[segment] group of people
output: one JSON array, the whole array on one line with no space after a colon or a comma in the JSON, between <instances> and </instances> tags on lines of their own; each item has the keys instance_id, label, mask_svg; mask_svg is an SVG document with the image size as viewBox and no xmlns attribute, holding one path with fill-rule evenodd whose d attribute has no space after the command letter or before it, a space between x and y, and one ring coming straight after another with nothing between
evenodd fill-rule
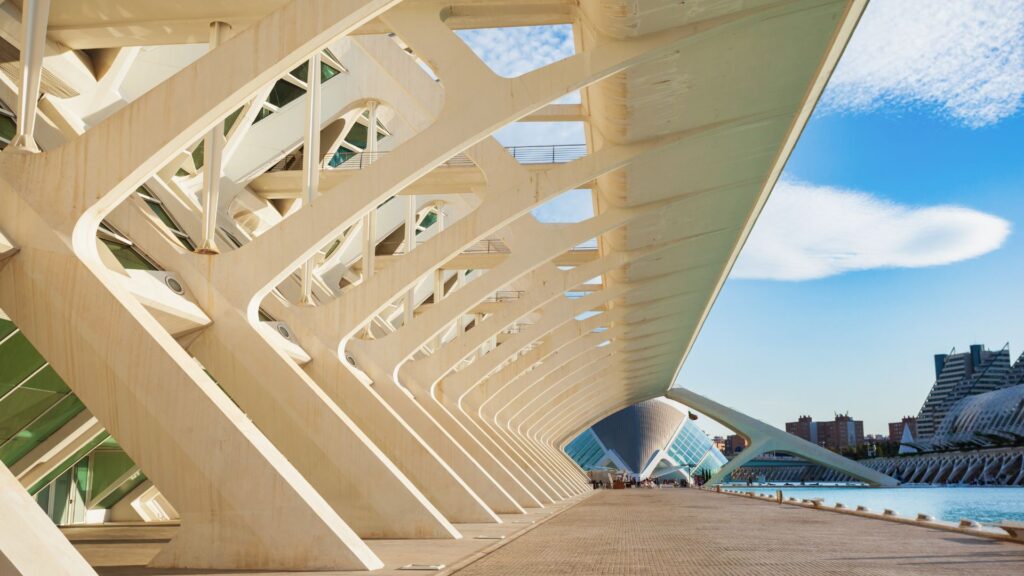
<instances>
[{"instance_id":1,"label":"group of people","mask_svg":"<svg viewBox=\"0 0 1024 576\"><path fill-rule=\"evenodd\" d=\"M684 478L669 480L665 480L658 478L649 478L641 480L630 478L606 482L603 480L592 480L591 482L593 489L616 488L615 484L620 483L622 488L632 488L636 487L641 488L682 487L689 487L690 483Z\"/></svg>"}]
</instances>

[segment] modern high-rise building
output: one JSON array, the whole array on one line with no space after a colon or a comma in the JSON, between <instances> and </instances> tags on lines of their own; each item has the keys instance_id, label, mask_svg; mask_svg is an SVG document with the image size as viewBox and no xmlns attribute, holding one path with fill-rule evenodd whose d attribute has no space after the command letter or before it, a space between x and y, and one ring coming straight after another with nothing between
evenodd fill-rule
<instances>
[{"instance_id":1,"label":"modern high-rise building","mask_svg":"<svg viewBox=\"0 0 1024 576\"><path fill-rule=\"evenodd\" d=\"M833 421L826 421L816 422L809 416L800 416L796 422L786 423L786 431L807 441L821 446L835 452L842 452L862 445L864 441L863 421L854 420L847 414L836 414Z\"/></svg>"},{"instance_id":2,"label":"modern high-rise building","mask_svg":"<svg viewBox=\"0 0 1024 576\"><path fill-rule=\"evenodd\" d=\"M1017 371L1024 371L1024 367L1016 366L1017 370L1011 371L1009 344L997 351L991 351L979 344L972 344L967 352L957 353L955 349L948 354L937 354L934 358L934 363L936 379L917 417L917 439L926 440L932 437L952 406L965 397L1000 389L1012 385L1011 378L1016 379L1024 374L1018 375Z\"/></svg>"},{"instance_id":3,"label":"modern high-rise building","mask_svg":"<svg viewBox=\"0 0 1024 576\"><path fill-rule=\"evenodd\" d=\"M934 435L924 442L929 450L1009 445L1019 445L1024 436L1024 383L997 390L965 397L954 404L938 427Z\"/></svg>"},{"instance_id":4,"label":"modern high-rise building","mask_svg":"<svg viewBox=\"0 0 1024 576\"><path fill-rule=\"evenodd\" d=\"M665 399L655 399L636 404L607 417L584 432L566 446L566 451L584 470L614 470L639 480L650 478L691 480L693 476L707 477L719 471L726 459L710 439L688 415L684 407Z\"/></svg>"},{"instance_id":5,"label":"modern high-rise building","mask_svg":"<svg viewBox=\"0 0 1024 576\"><path fill-rule=\"evenodd\" d=\"M882 486L896 481L673 383L863 12L865 0L714 1L614 0L19 0L0 3L0 261L0 572L41 575L94 573L54 524L173 521L141 562L163 569L258 571L366 570L382 568L380 540L431 540L409 546L424 553L477 527L507 528L502 517L563 504L590 492L586 474L563 450L578 434L631 404L669 396L752 440L717 476L766 450L787 450ZM685 421L671 444L659 445L671 467L703 466L702 437ZM554 144L540 131L530 146L506 146L495 137L501 129L552 124L579 136L578 143ZM466 29L515 37L516 50L497 61L478 55ZM534 215L566 194L582 196L581 210L552 221ZM645 467L644 454L620 445L625 465ZM525 26L559 26L540 35L514 33ZM558 51L540 40L557 36Z\"/></svg>"}]
</instances>

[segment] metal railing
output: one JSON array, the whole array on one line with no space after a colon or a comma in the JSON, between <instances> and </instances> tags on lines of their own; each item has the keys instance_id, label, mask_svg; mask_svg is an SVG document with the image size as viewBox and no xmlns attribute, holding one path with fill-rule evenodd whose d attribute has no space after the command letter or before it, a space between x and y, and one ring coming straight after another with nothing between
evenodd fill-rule
<instances>
[{"instance_id":1,"label":"metal railing","mask_svg":"<svg viewBox=\"0 0 1024 576\"><path fill-rule=\"evenodd\" d=\"M505 148L513 158L522 164L559 164L574 161L587 155L587 148L585 144L562 144L552 145L511 146ZM375 152L357 152L339 151L331 154L324 155L321 160L321 167L325 169L342 170L361 170L390 153L389 151ZM301 153L287 155L272 167L270 171L302 170ZM475 166L472 160L462 152L441 163L441 167L471 167Z\"/></svg>"},{"instance_id":2,"label":"metal railing","mask_svg":"<svg viewBox=\"0 0 1024 576\"><path fill-rule=\"evenodd\" d=\"M571 162L587 155L587 149L585 144L567 144L565 145L539 145L506 147L507 151L518 161L522 164L557 164Z\"/></svg>"}]
</instances>

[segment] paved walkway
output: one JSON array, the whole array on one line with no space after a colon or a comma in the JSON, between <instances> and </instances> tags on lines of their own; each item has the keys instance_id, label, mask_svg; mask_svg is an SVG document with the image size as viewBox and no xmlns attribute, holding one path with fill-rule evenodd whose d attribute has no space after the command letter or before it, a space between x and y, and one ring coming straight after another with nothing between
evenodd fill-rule
<instances>
[{"instance_id":1,"label":"paved walkway","mask_svg":"<svg viewBox=\"0 0 1024 576\"><path fill-rule=\"evenodd\" d=\"M531 509L524 515L502 515L503 524L455 524L464 538L457 540L366 540L369 546L385 564L385 568L375 572L357 571L281 572L271 571L254 573L245 570L229 571L157 569L145 566L178 531L178 523L160 524L130 523L63 527L62 531L100 576L160 576L188 574L195 576L294 576L302 575L317 576L406 576L418 574L439 574L435 571L412 572L401 569L410 564L443 564L451 571L500 546L506 538L510 539L576 503L581 498L576 498L542 509Z\"/></svg>"},{"instance_id":2,"label":"paved walkway","mask_svg":"<svg viewBox=\"0 0 1024 576\"><path fill-rule=\"evenodd\" d=\"M566 575L750 576L903 575L991 575L1024 574L1024 545L1001 542L943 531L692 490L665 488L659 489L603 490L524 534L481 559L456 572L457 576Z\"/></svg>"}]
</instances>

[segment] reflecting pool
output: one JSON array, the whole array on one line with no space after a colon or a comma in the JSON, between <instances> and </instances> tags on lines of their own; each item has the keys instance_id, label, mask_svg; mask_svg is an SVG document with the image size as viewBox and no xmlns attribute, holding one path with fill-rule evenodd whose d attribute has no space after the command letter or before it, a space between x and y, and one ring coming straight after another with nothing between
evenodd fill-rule
<instances>
[{"instance_id":1,"label":"reflecting pool","mask_svg":"<svg viewBox=\"0 0 1024 576\"><path fill-rule=\"evenodd\" d=\"M919 513L929 514L940 520L956 521L965 518L983 522L1006 520L1024 521L1024 487L971 487L910 486L895 488L841 487L807 487L723 485L727 489L748 492L774 494L775 489L782 489L784 498L822 498L828 506L840 501L848 507L865 506L876 512L889 508L904 516L913 516Z\"/></svg>"}]
</instances>

